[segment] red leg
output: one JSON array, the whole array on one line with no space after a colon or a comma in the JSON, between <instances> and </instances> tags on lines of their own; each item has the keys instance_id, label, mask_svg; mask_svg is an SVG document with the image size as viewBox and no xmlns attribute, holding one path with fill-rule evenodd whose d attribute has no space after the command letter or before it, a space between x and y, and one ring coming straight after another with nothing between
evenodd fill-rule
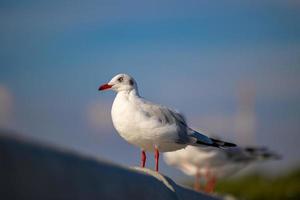
<instances>
[{"instance_id":1,"label":"red leg","mask_svg":"<svg viewBox=\"0 0 300 200\"><path fill-rule=\"evenodd\" d=\"M146 159L146 154L144 150L142 150L141 153L141 167L144 168L145 167Z\"/></svg>"},{"instance_id":2,"label":"red leg","mask_svg":"<svg viewBox=\"0 0 300 200\"><path fill-rule=\"evenodd\" d=\"M205 177L205 191L206 193L210 193L211 175L210 171L207 167L207 169Z\"/></svg>"},{"instance_id":3,"label":"red leg","mask_svg":"<svg viewBox=\"0 0 300 200\"><path fill-rule=\"evenodd\" d=\"M210 194L212 191L213 193L215 188L216 182L217 180L215 176L212 176L210 182L209 186L210 185L209 190Z\"/></svg>"},{"instance_id":4,"label":"red leg","mask_svg":"<svg viewBox=\"0 0 300 200\"><path fill-rule=\"evenodd\" d=\"M212 193L214 190L216 183L216 177L208 171L206 175L206 183L205 192L210 193Z\"/></svg>"},{"instance_id":5,"label":"red leg","mask_svg":"<svg viewBox=\"0 0 300 200\"><path fill-rule=\"evenodd\" d=\"M200 181L201 175L198 169L197 172L195 176L194 189L197 191L201 191Z\"/></svg>"},{"instance_id":6,"label":"red leg","mask_svg":"<svg viewBox=\"0 0 300 200\"><path fill-rule=\"evenodd\" d=\"M159 161L159 149L158 151L157 147L155 147L155 169L158 173Z\"/></svg>"}]
</instances>

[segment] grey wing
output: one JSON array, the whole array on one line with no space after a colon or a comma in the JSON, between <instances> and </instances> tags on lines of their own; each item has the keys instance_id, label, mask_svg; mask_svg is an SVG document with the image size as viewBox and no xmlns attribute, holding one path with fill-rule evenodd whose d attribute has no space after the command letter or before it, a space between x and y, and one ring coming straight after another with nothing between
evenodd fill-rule
<instances>
[{"instance_id":1,"label":"grey wing","mask_svg":"<svg viewBox=\"0 0 300 200\"><path fill-rule=\"evenodd\" d=\"M174 121L176 124L178 128L178 140L175 142L182 144L190 143L191 138L188 135L189 128L186 123L185 119L183 115L175 111L168 109L168 112L169 110L171 117L172 115L175 120Z\"/></svg>"},{"instance_id":2,"label":"grey wing","mask_svg":"<svg viewBox=\"0 0 300 200\"><path fill-rule=\"evenodd\" d=\"M184 116L181 114L164 106L159 105L144 101L142 105L142 108L145 113L146 116L156 119L157 121L163 125L176 125L177 128L178 138L175 142L185 144L189 142L190 140L187 133L188 132L188 128Z\"/></svg>"}]
</instances>

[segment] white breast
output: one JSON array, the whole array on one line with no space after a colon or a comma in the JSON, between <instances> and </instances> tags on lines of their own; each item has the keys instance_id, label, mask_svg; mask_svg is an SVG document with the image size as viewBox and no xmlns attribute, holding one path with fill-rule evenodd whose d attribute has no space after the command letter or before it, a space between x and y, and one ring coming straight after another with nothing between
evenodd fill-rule
<instances>
[{"instance_id":1,"label":"white breast","mask_svg":"<svg viewBox=\"0 0 300 200\"><path fill-rule=\"evenodd\" d=\"M137 134L133 133L132 132L132 131L136 132L136 128L134 125L133 121L135 120L135 116L132 114L134 111L133 105L131 105L130 101L129 103L128 96L118 93L113 103L111 112L113 124L116 129L119 133L124 139L128 140L135 135Z\"/></svg>"}]
</instances>

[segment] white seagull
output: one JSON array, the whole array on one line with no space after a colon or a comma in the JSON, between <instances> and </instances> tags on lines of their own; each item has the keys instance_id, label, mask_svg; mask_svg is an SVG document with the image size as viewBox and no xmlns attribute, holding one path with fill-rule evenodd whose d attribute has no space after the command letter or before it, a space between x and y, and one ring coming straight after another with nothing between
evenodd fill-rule
<instances>
[{"instance_id":1,"label":"white seagull","mask_svg":"<svg viewBox=\"0 0 300 200\"><path fill-rule=\"evenodd\" d=\"M195 180L194 187L196 190L200 190L200 186L199 184L200 178L203 174L206 181L205 192L212 192L214 188L217 178L222 178L230 176L251 164L261 161L272 160L280 159L280 156L264 147L234 147L221 150L214 148L215 149L210 148L206 149L190 146L186 147L188 148L172 152L164 153L164 159L166 163L179 169L186 174L190 176L195 176Z\"/></svg>"},{"instance_id":2,"label":"white seagull","mask_svg":"<svg viewBox=\"0 0 300 200\"><path fill-rule=\"evenodd\" d=\"M237 146L234 144L230 143L208 137L188 127L188 126L183 115L164 106L155 104L146 100L139 95L136 81L130 76L126 74L118 74L107 83L99 87L99 90L114 90L117 94L114 100L111 111L113 125L122 138L141 149L141 167L145 167L146 157L146 152L155 152L155 170L158 172L159 152L166 152L173 151L184 148L189 145L205 147L210 146L219 148Z\"/></svg>"}]
</instances>

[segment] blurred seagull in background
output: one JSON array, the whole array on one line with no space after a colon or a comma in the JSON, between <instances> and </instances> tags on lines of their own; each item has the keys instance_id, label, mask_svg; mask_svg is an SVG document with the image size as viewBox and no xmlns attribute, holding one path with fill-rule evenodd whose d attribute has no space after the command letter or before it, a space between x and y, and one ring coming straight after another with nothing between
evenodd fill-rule
<instances>
[{"instance_id":1,"label":"blurred seagull in background","mask_svg":"<svg viewBox=\"0 0 300 200\"><path fill-rule=\"evenodd\" d=\"M111 111L113 125L122 138L123 138L128 142L140 148L141 148L141 167L144 167L146 162L146 152L155 152L155 170L158 171L159 157L159 152L166 152L173 151L184 148L188 145L191 145L201 147L207 147L224 148L237 146L234 144L230 143L208 137L188 127L188 126L183 115L164 106L155 104L146 100L139 95L136 81L130 76L126 74L118 74L107 83L99 87L99 91L113 89L117 94L113 103Z\"/></svg>"},{"instance_id":2,"label":"blurred seagull in background","mask_svg":"<svg viewBox=\"0 0 300 200\"><path fill-rule=\"evenodd\" d=\"M201 176L204 176L206 183L204 191L209 193L213 192L217 179L227 177L232 175L251 164L261 161L272 160L276 160L282 158L277 154L264 147L234 147L220 150L215 148L214 149L210 148L205 149L192 146L188 146L187 148L180 150L172 152L168 152L164 154L164 159L167 164L175 167L179 169L186 174L190 176L195 176L195 180L194 187L197 191L201 190L200 181Z\"/></svg>"}]
</instances>

